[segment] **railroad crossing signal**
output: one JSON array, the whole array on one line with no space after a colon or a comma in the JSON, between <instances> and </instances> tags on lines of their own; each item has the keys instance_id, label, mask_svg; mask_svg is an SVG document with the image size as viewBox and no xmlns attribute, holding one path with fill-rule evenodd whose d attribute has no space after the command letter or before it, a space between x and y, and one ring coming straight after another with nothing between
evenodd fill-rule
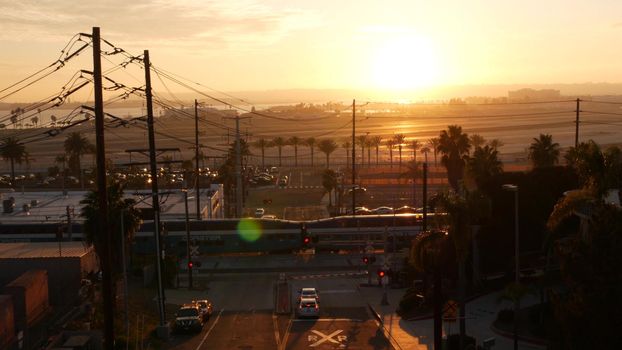
<instances>
[{"instance_id":1,"label":"railroad crossing signal","mask_svg":"<svg viewBox=\"0 0 622 350\"><path fill-rule=\"evenodd\" d=\"M191 245L190 248L190 255L194 257L199 255L199 246L197 245Z\"/></svg>"},{"instance_id":2,"label":"railroad crossing signal","mask_svg":"<svg viewBox=\"0 0 622 350\"><path fill-rule=\"evenodd\" d=\"M190 271L193 267L193 263L194 262L190 261L188 263L188 269L190 269Z\"/></svg>"}]
</instances>

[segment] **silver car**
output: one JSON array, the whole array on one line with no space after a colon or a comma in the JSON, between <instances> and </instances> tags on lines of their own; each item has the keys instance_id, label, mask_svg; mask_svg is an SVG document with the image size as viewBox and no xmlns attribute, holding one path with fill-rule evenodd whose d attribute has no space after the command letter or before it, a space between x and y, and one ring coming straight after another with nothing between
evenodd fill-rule
<instances>
[{"instance_id":1,"label":"silver car","mask_svg":"<svg viewBox=\"0 0 622 350\"><path fill-rule=\"evenodd\" d=\"M315 298L302 298L299 303L297 311L298 317L302 318L303 317L315 317L315 318L319 317L319 304Z\"/></svg>"}]
</instances>

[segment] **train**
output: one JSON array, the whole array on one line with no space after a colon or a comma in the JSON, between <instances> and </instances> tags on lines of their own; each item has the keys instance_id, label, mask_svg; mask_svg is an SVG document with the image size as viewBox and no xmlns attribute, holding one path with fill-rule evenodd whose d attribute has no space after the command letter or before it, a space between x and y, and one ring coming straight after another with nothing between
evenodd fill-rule
<instances>
[{"instance_id":1,"label":"train","mask_svg":"<svg viewBox=\"0 0 622 350\"><path fill-rule=\"evenodd\" d=\"M248 218L238 219L194 220L188 222L188 228L185 220L162 220L161 235L163 244L168 254L183 256L187 255L188 241L195 254L241 253L246 252L285 252L307 248L323 251L356 250L389 248L394 249L410 245L411 240L422 230L423 214L387 214L383 215L340 216L306 221L295 221L275 219ZM14 224L0 224L0 242L56 242L60 240L68 240L79 241L83 239L82 224L73 223L70 230L66 223L25 223ZM154 228L152 220L141 224L133 239L132 250L135 254L152 254L155 250ZM307 236L309 241L305 242L303 236Z\"/></svg>"}]
</instances>

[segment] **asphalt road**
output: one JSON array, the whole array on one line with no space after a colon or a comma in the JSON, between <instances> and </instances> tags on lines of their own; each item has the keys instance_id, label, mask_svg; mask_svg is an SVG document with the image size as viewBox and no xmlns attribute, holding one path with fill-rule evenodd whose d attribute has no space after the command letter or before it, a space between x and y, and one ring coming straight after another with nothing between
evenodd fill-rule
<instances>
[{"instance_id":1,"label":"asphalt road","mask_svg":"<svg viewBox=\"0 0 622 350\"><path fill-rule=\"evenodd\" d=\"M296 279L290 279L293 312L298 289L304 287L316 287L320 292L320 317L316 319L297 319L294 313L286 315L275 315L273 312L275 276L266 274L248 275L229 275L226 280L219 280L210 282L205 292L215 305L215 312L199 334L174 334L169 343L171 349L198 350L202 349L217 350L240 349L244 350L267 349L285 350L312 349L393 349L367 311L367 304L356 288L356 279L340 277L323 274L321 278L311 277L312 271L307 278L304 274L297 274ZM184 299L184 293L177 293L177 298Z\"/></svg>"}]
</instances>

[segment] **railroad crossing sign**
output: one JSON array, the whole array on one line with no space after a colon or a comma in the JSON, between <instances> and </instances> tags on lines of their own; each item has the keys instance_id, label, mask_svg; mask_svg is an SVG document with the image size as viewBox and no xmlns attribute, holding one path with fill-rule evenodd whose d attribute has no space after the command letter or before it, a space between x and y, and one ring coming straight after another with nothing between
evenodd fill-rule
<instances>
[{"instance_id":1,"label":"railroad crossing sign","mask_svg":"<svg viewBox=\"0 0 622 350\"><path fill-rule=\"evenodd\" d=\"M199 255L199 246L197 245L191 245L190 248L190 255L194 257Z\"/></svg>"},{"instance_id":2,"label":"railroad crossing sign","mask_svg":"<svg viewBox=\"0 0 622 350\"><path fill-rule=\"evenodd\" d=\"M338 344L342 347L346 346L342 343L347 341L347 335L338 335L344 330L337 330L332 333L327 335L321 332L316 330L312 330L313 335L308 335L308 342L314 342L308 346L312 347L316 347L328 341L329 342L334 344Z\"/></svg>"},{"instance_id":3,"label":"railroad crossing sign","mask_svg":"<svg viewBox=\"0 0 622 350\"><path fill-rule=\"evenodd\" d=\"M456 301L452 300L448 300L445 304L443 308L443 319L448 322L455 322L457 317L458 305Z\"/></svg>"}]
</instances>

